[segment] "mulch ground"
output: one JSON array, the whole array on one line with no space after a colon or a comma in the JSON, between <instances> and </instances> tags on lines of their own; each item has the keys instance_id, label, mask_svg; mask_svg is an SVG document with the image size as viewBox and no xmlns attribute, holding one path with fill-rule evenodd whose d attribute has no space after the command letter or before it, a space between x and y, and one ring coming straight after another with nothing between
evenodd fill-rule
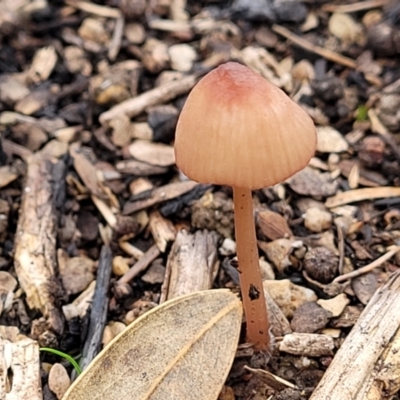
<instances>
[{"instance_id":1,"label":"mulch ground","mask_svg":"<svg viewBox=\"0 0 400 400\"><path fill-rule=\"evenodd\" d=\"M38 342L40 347L51 347L74 356L82 355L86 366L102 346L136 318L176 293L193 290L190 282L183 288L170 280L172 268L190 261L205 264L212 273L202 278L203 289L225 287L238 292L238 273L234 266L235 251L232 196L230 188L189 182L175 167L173 144L176 120L190 90L204 73L226 61L238 61L250 67L286 92L309 113L317 127L318 142L316 155L305 170L281 184L254 192L255 214L263 276L281 321L274 334L277 348L264 368L291 383L295 388L267 381L243 366L259 367L260 363L244 345L244 337L220 399L308 399L369 300L400 266L400 148L400 6L396 0L344 1L234 1L112 0L101 2L4 0L0 5L0 273L0 326L17 327L19 332ZM333 338L334 350L317 356L279 351L284 336L291 333L324 334ZM44 399L57 398L48 387L48 370L58 357L41 353ZM178 257L184 246L193 246L193 253ZM394 392L384 399L397 398Z\"/></svg>"}]
</instances>

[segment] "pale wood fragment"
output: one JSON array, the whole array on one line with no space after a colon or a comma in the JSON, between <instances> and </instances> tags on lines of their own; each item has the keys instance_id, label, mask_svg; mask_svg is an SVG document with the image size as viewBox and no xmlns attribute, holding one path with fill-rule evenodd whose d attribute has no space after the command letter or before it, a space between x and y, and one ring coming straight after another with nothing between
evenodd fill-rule
<instances>
[{"instance_id":1,"label":"pale wood fragment","mask_svg":"<svg viewBox=\"0 0 400 400\"><path fill-rule=\"evenodd\" d=\"M172 222L161 216L161 214L157 211L155 211L150 214L149 227L153 237L160 251L164 253L169 242L173 241L176 235L176 231L174 226Z\"/></svg>"},{"instance_id":2,"label":"pale wood fragment","mask_svg":"<svg viewBox=\"0 0 400 400\"><path fill-rule=\"evenodd\" d=\"M152 165L147 163L135 160L125 160L116 163L116 167L119 172L129 174L140 176L157 175L166 173L169 168L156 165Z\"/></svg>"},{"instance_id":3,"label":"pale wood fragment","mask_svg":"<svg viewBox=\"0 0 400 400\"><path fill-rule=\"evenodd\" d=\"M160 255L160 251L157 245L155 244L150 247L138 261L131 267L129 271L125 274L118 280L117 285L127 283L130 281L141 272L145 270L150 264L153 261Z\"/></svg>"},{"instance_id":4,"label":"pale wood fragment","mask_svg":"<svg viewBox=\"0 0 400 400\"><path fill-rule=\"evenodd\" d=\"M313 394L310 400L339 400L392 399L395 392L400 382L400 354L397 350L399 346L400 318L400 272L396 272L385 285L376 291L355 325L338 351L329 367ZM385 391L389 389L390 395Z\"/></svg>"},{"instance_id":5,"label":"pale wood fragment","mask_svg":"<svg viewBox=\"0 0 400 400\"><path fill-rule=\"evenodd\" d=\"M20 286L26 294L26 300L30 308L40 310L53 330L60 333L63 331L63 321L57 303L63 291L58 275L56 260L56 242L58 214L57 209L63 203L63 188L65 165L62 161L54 161L39 153L29 159L27 166L26 180L24 188L15 240L15 268Z\"/></svg>"},{"instance_id":6,"label":"pale wood fragment","mask_svg":"<svg viewBox=\"0 0 400 400\"><path fill-rule=\"evenodd\" d=\"M99 5L91 2L75 0L65 0L65 3L71 6L86 12L96 15L100 17L111 18L119 18L122 14L119 9L106 6Z\"/></svg>"},{"instance_id":7,"label":"pale wood fragment","mask_svg":"<svg viewBox=\"0 0 400 400\"><path fill-rule=\"evenodd\" d=\"M279 350L294 355L310 357L318 357L330 355L333 355L334 343L333 338L330 336L321 334L305 333L293 333L284 336L283 340L279 344ZM340 399L336 396L336 400Z\"/></svg>"},{"instance_id":8,"label":"pale wood fragment","mask_svg":"<svg viewBox=\"0 0 400 400\"><path fill-rule=\"evenodd\" d=\"M381 198L385 198L400 197L400 188L396 187L377 187L375 188L367 188L357 189L339 193L331 197L326 200L325 205L329 208L333 208L339 206L361 201L372 200Z\"/></svg>"},{"instance_id":9,"label":"pale wood fragment","mask_svg":"<svg viewBox=\"0 0 400 400\"><path fill-rule=\"evenodd\" d=\"M139 115L148 107L167 102L178 96L186 93L191 90L196 83L199 77L198 73L184 77L178 80L172 81L141 94L125 101L124 101L107 111L102 113L99 118L101 123L104 125L117 116L121 114L125 114L131 117Z\"/></svg>"},{"instance_id":10,"label":"pale wood fragment","mask_svg":"<svg viewBox=\"0 0 400 400\"><path fill-rule=\"evenodd\" d=\"M183 230L177 233L177 235L168 258L167 267L161 295L160 303L167 300L186 294L198 291L211 289L219 266L217 256L217 242L218 238L216 232L201 231L191 234Z\"/></svg>"},{"instance_id":11,"label":"pale wood fragment","mask_svg":"<svg viewBox=\"0 0 400 400\"><path fill-rule=\"evenodd\" d=\"M42 394L40 374L40 368L39 347L37 342L27 338L12 343L8 340L0 339L0 399L5 400L20 400L24 399L35 400L42 400ZM12 369L12 381L10 381L8 374Z\"/></svg>"},{"instance_id":12,"label":"pale wood fragment","mask_svg":"<svg viewBox=\"0 0 400 400\"><path fill-rule=\"evenodd\" d=\"M363 11L384 6L388 4L389 0L366 0L350 4L324 4L321 8L323 11L343 13L351 13L356 12Z\"/></svg>"}]
</instances>

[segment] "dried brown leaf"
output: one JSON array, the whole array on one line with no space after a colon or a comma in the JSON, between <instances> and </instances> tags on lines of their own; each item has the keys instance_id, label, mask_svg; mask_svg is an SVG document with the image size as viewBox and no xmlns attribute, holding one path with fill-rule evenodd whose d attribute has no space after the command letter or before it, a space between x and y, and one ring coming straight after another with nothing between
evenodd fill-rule
<instances>
[{"instance_id":1,"label":"dried brown leaf","mask_svg":"<svg viewBox=\"0 0 400 400\"><path fill-rule=\"evenodd\" d=\"M279 214L269 210L265 210L258 213L257 220L257 224L260 229L265 236L270 240L274 240L282 238L289 238L293 235L291 230L289 227L287 222L284 217Z\"/></svg>"},{"instance_id":2,"label":"dried brown leaf","mask_svg":"<svg viewBox=\"0 0 400 400\"><path fill-rule=\"evenodd\" d=\"M194 293L171 300L157 307L140 317L113 340L96 358L88 368L74 383L63 398L65 400L108 399L108 400L128 398L156 400L209 400L216 399L223 386L234 357L239 337L242 313L241 303L235 295L226 290L212 290Z\"/></svg>"}]
</instances>

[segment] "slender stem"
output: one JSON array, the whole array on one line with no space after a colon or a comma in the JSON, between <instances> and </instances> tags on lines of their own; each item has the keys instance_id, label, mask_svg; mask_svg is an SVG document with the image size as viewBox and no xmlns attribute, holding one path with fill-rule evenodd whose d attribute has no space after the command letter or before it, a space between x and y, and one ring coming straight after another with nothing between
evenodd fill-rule
<instances>
[{"instance_id":1,"label":"slender stem","mask_svg":"<svg viewBox=\"0 0 400 400\"><path fill-rule=\"evenodd\" d=\"M254 222L252 196L251 190L242 188L233 187L233 193L235 216L235 226L240 282L247 327L247 340L254 345L255 349L260 350L269 350L269 323L261 276L259 265L259 261Z\"/></svg>"}]
</instances>

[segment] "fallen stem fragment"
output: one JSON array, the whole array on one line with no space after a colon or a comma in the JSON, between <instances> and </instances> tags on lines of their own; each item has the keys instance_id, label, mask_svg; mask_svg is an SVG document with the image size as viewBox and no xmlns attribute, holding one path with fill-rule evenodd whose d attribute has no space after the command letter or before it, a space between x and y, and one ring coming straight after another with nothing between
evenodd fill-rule
<instances>
[{"instance_id":1,"label":"fallen stem fragment","mask_svg":"<svg viewBox=\"0 0 400 400\"><path fill-rule=\"evenodd\" d=\"M352 190L336 194L336 195L328 198L325 203L326 207L332 208L344 205L351 203L382 198L400 197L400 188L396 187L378 187L376 188L365 188Z\"/></svg>"},{"instance_id":2,"label":"fallen stem fragment","mask_svg":"<svg viewBox=\"0 0 400 400\"><path fill-rule=\"evenodd\" d=\"M388 4L388 0L368 0L364 1L358 2L351 4L326 4L321 7L323 11L343 13L349 13L362 11L369 10L375 8L384 6Z\"/></svg>"},{"instance_id":3,"label":"fallen stem fragment","mask_svg":"<svg viewBox=\"0 0 400 400\"><path fill-rule=\"evenodd\" d=\"M117 283L120 284L127 283L133 279L137 275L141 272L148 267L149 264L153 261L159 256L161 252L156 244L154 244L146 251L142 258L138 261L119 279Z\"/></svg>"},{"instance_id":4,"label":"fallen stem fragment","mask_svg":"<svg viewBox=\"0 0 400 400\"><path fill-rule=\"evenodd\" d=\"M196 83L199 76L198 74L191 74L193 75L186 76L178 80L172 81L122 102L107 111L102 113L99 118L102 124L106 124L112 119L122 114L126 114L127 116L132 117L139 115L148 107L169 101L180 95L187 93Z\"/></svg>"},{"instance_id":5,"label":"fallen stem fragment","mask_svg":"<svg viewBox=\"0 0 400 400\"><path fill-rule=\"evenodd\" d=\"M356 69L357 65L356 61L350 58L343 56L340 54L313 44L307 40L293 33L289 30L279 25L274 24L272 27L272 30L277 33L301 47L307 50L338 64L354 69Z\"/></svg>"},{"instance_id":6,"label":"fallen stem fragment","mask_svg":"<svg viewBox=\"0 0 400 400\"><path fill-rule=\"evenodd\" d=\"M397 253L400 249L400 247L396 246L394 248L383 255L369 264L356 270L338 277L333 280L334 283L338 283L367 273L380 266L385 262L387 261Z\"/></svg>"}]
</instances>

